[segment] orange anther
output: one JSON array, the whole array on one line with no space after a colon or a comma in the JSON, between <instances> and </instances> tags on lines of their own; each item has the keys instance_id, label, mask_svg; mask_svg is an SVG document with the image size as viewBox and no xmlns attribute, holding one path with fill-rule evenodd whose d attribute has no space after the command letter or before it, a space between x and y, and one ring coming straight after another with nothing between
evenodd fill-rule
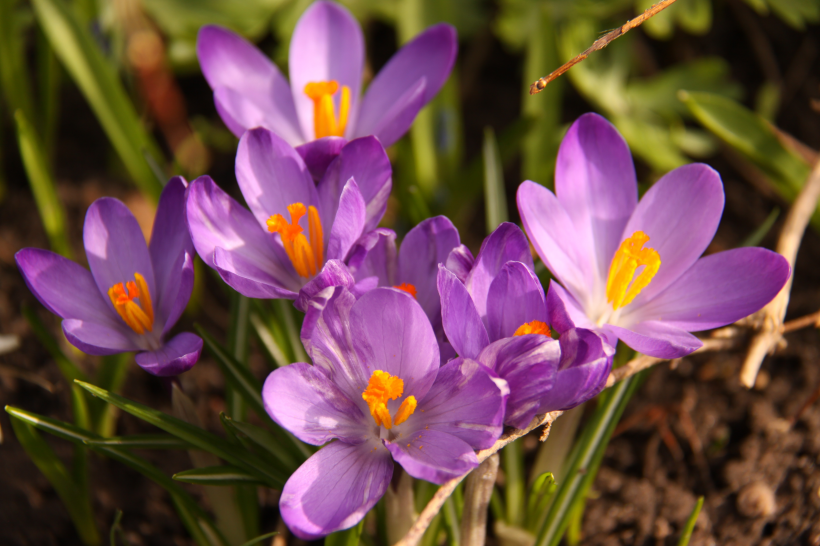
<instances>
[{"instance_id":1,"label":"orange anther","mask_svg":"<svg viewBox=\"0 0 820 546\"><path fill-rule=\"evenodd\" d=\"M323 264L323 232L318 211L314 206L305 207L301 202L290 204L287 208L292 221L288 223L281 214L272 215L266 222L268 229L271 233L279 233L285 250L298 275L305 278L309 278L315 275L321 268ZM307 213L310 240L305 236L299 222Z\"/></svg>"},{"instance_id":2,"label":"orange anther","mask_svg":"<svg viewBox=\"0 0 820 546\"><path fill-rule=\"evenodd\" d=\"M333 97L339 89L339 85L336 80L327 81L311 82L305 85L304 92L314 102L314 130L316 139L328 136L343 136L345 131L350 109L351 95L348 86L341 86L341 96L339 106L339 116L337 121Z\"/></svg>"},{"instance_id":3,"label":"orange anther","mask_svg":"<svg viewBox=\"0 0 820 546\"><path fill-rule=\"evenodd\" d=\"M616 310L628 304L649 284L661 265L660 257L657 251L651 248L642 248L645 243L649 241L648 235L641 231L636 231L630 237L623 241L613 257L610 267L606 288L607 301L612 304L612 309ZM635 278L637 270L641 266L645 267Z\"/></svg>"},{"instance_id":4,"label":"orange anther","mask_svg":"<svg viewBox=\"0 0 820 546\"><path fill-rule=\"evenodd\" d=\"M525 323L518 327L513 336L518 336L530 334L538 334L550 337L550 330L546 323L536 320L526 323Z\"/></svg>"},{"instance_id":5,"label":"orange anther","mask_svg":"<svg viewBox=\"0 0 820 546\"><path fill-rule=\"evenodd\" d=\"M128 281L124 284L118 283L109 288L108 295L117 313L132 330L138 334L153 331L154 315L150 293L147 283L141 274L135 272L134 276L136 281ZM139 299L139 304L133 300Z\"/></svg>"},{"instance_id":6,"label":"orange anther","mask_svg":"<svg viewBox=\"0 0 820 546\"><path fill-rule=\"evenodd\" d=\"M392 287L400 290L405 291L415 298L417 294L417 289L413 284L407 283L403 283Z\"/></svg>"}]
</instances>

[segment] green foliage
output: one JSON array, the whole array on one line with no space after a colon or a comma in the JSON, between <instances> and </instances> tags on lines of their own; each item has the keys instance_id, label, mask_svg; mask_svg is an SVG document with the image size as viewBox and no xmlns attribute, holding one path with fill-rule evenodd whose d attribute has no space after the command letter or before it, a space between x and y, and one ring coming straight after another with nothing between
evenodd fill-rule
<instances>
[{"instance_id":1,"label":"green foliage","mask_svg":"<svg viewBox=\"0 0 820 546\"><path fill-rule=\"evenodd\" d=\"M820 0L746 0L746 3L756 10L761 16L771 12L797 30L804 30L807 24L814 23L820 21Z\"/></svg>"},{"instance_id":2,"label":"green foliage","mask_svg":"<svg viewBox=\"0 0 820 546\"><path fill-rule=\"evenodd\" d=\"M694 508L687 520L678 543L678 546L688 546L693 531L704 502L704 496L699 496Z\"/></svg>"}]
</instances>

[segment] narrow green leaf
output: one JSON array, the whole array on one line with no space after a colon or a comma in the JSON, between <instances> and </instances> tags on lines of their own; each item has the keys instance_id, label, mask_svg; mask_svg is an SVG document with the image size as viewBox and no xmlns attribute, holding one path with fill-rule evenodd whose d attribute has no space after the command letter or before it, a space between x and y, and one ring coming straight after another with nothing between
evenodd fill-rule
<instances>
[{"instance_id":1,"label":"narrow green leaf","mask_svg":"<svg viewBox=\"0 0 820 546\"><path fill-rule=\"evenodd\" d=\"M282 440L276 435L266 429L244 422L238 421L222 413L220 417L225 427L237 434L241 434L247 437L255 444L262 448L279 462L280 466L288 472L292 474L306 458L303 453L301 459L295 458L291 452L283 446Z\"/></svg>"},{"instance_id":2,"label":"narrow green leaf","mask_svg":"<svg viewBox=\"0 0 820 546\"><path fill-rule=\"evenodd\" d=\"M742 247L758 246L762 240L770 231L780 214L780 209L776 207L772 211L767 217L762 224L738 246Z\"/></svg>"},{"instance_id":3,"label":"narrow green leaf","mask_svg":"<svg viewBox=\"0 0 820 546\"><path fill-rule=\"evenodd\" d=\"M270 538L279 534L278 532L271 532L258 536L248 541L240 546L251 546L260 542L268 538Z\"/></svg>"},{"instance_id":4,"label":"narrow green leaf","mask_svg":"<svg viewBox=\"0 0 820 546\"><path fill-rule=\"evenodd\" d=\"M484 130L483 156L484 164L484 184L485 194L486 228L487 233L491 233L502 223L508 221L507 206L503 175L503 168L493 129L487 125Z\"/></svg>"},{"instance_id":5,"label":"narrow green leaf","mask_svg":"<svg viewBox=\"0 0 820 546\"><path fill-rule=\"evenodd\" d=\"M173 475L173 479L187 483L212 486L253 485L267 485L258 479L255 475L247 472L238 467L227 465L216 466L192 469L177 473Z\"/></svg>"},{"instance_id":6,"label":"narrow green leaf","mask_svg":"<svg viewBox=\"0 0 820 546\"><path fill-rule=\"evenodd\" d=\"M509 525L519 527L523 524L526 513L524 466L524 457L521 446L521 442L516 441L505 446L501 453L502 464L505 476L505 501L507 512L506 520Z\"/></svg>"},{"instance_id":7,"label":"narrow green leaf","mask_svg":"<svg viewBox=\"0 0 820 546\"><path fill-rule=\"evenodd\" d=\"M532 485L527 505L527 513L530 519L535 519L536 515L542 513L551 496L557 488L554 476L552 472L545 472L537 477Z\"/></svg>"},{"instance_id":8,"label":"narrow green leaf","mask_svg":"<svg viewBox=\"0 0 820 546\"><path fill-rule=\"evenodd\" d=\"M704 502L704 497L700 496L697 500L696 504L686 523L683 528L681 536L678 542L678 546L688 546L700 512Z\"/></svg>"},{"instance_id":9,"label":"narrow green leaf","mask_svg":"<svg viewBox=\"0 0 820 546\"><path fill-rule=\"evenodd\" d=\"M34 128L21 109L15 112L19 147L21 156L38 209L42 221L51 246L54 251L68 258L72 256L65 223L65 213L56 191L55 184L49 166L49 161L43 150L38 136Z\"/></svg>"},{"instance_id":10,"label":"narrow green leaf","mask_svg":"<svg viewBox=\"0 0 820 546\"><path fill-rule=\"evenodd\" d=\"M363 529L364 521L363 519L359 524L346 530L333 533L329 535L325 538L324 546L358 546Z\"/></svg>"},{"instance_id":11,"label":"narrow green leaf","mask_svg":"<svg viewBox=\"0 0 820 546\"><path fill-rule=\"evenodd\" d=\"M145 149L155 158L162 157L158 149L147 132L140 123L138 115L114 69L106 60L93 39L90 29L84 28L74 12L61 0L32 0L37 19L53 49L72 78L85 97L123 162L136 183L147 196L157 201L162 188L142 155Z\"/></svg>"},{"instance_id":12,"label":"narrow green leaf","mask_svg":"<svg viewBox=\"0 0 820 546\"><path fill-rule=\"evenodd\" d=\"M191 444L182 440L175 436L168 434L141 434L133 435L104 438L97 440L89 440L85 442L92 447L102 446L113 447L118 447L130 449L139 449L158 450L162 449L187 450L194 449Z\"/></svg>"},{"instance_id":13,"label":"narrow green leaf","mask_svg":"<svg viewBox=\"0 0 820 546\"><path fill-rule=\"evenodd\" d=\"M29 75L26 70L27 62L25 55L25 28L20 24L21 20L15 12L19 0L0 0L0 60L0 83L7 106L13 112L19 109L23 111L26 117L31 117L35 114Z\"/></svg>"},{"instance_id":14,"label":"narrow green leaf","mask_svg":"<svg viewBox=\"0 0 820 546\"><path fill-rule=\"evenodd\" d=\"M105 356L97 370L96 383L99 387L111 392L120 393L123 384L133 361L133 356L130 352L113 355ZM103 403L100 409L96 414L94 429L104 437L113 436L115 429L119 410L115 406Z\"/></svg>"},{"instance_id":15,"label":"narrow green leaf","mask_svg":"<svg viewBox=\"0 0 820 546\"><path fill-rule=\"evenodd\" d=\"M274 300L274 305L278 313L277 314L283 323L291 346L291 351L294 359L293 362L304 362L309 363L311 361L305 351L300 336L300 327L297 327L297 320L294 316L295 310L291 302L283 299ZM301 320L298 321L301 325Z\"/></svg>"},{"instance_id":16,"label":"narrow green leaf","mask_svg":"<svg viewBox=\"0 0 820 546\"><path fill-rule=\"evenodd\" d=\"M76 383L92 394L153 425L188 442L197 448L202 449L219 457L254 474L262 481L272 487L278 488L284 485L287 476L280 470L254 454L246 451L226 440L176 418L90 384L78 381Z\"/></svg>"},{"instance_id":17,"label":"narrow green leaf","mask_svg":"<svg viewBox=\"0 0 820 546\"><path fill-rule=\"evenodd\" d=\"M250 315L250 322L260 342L278 368L290 364L289 360L277 341L272 331L265 323L258 313L254 313Z\"/></svg>"},{"instance_id":18,"label":"narrow green leaf","mask_svg":"<svg viewBox=\"0 0 820 546\"><path fill-rule=\"evenodd\" d=\"M68 511L79 535L85 545L99 545L101 541L94 520L94 515L88 495L84 494L83 489L77 486L68 471L50 447L31 424L22 419L12 418L11 423L18 441L35 464L50 482L60 497Z\"/></svg>"}]
</instances>

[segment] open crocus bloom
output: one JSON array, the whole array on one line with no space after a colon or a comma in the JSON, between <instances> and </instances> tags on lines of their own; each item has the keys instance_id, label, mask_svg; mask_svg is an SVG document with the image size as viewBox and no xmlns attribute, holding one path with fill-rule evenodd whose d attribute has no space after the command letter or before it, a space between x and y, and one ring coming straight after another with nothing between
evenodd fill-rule
<instances>
[{"instance_id":1,"label":"open crocus bloom","mask_svg":"<svg viewBox=\"0 0 820 546\"><path fill-rule=\"evenodd\" d=\"M363 98L360 97L365 52L363 35L359 24L345 8L333 2L317 1L304 12L295 28L289 50L290 84L282 75L274 64L254 46L232 32L218 26L205 26L200 30L197 41L197 52L203 74L213 90L217 109L227 126L239 137L247 130L256 127L264 127L275 132L302 154L317 180L346 140L374 134L387 148L407 131L421 108L437 94L449 75L457 52L456 30L445 24L435 25L404 46L375 77Z\"/></svg>"},{"instance_id":2,"label":"open crocus bloom","mask_svg":"<svg viewBox=\"0 0 820 546\"><path fill-rule=\"evenodd\" d=\"M206 263L218 271L227 284L247 297L297 299L297 307L304 308L307 299L326 286L351 286L355 283L343 263L353 246L363 233L376 227L384 213L391 186L391 166L384 150L375 137L360 138L347 143L328 168L318 187L314 182L301 156L281 138L266 129L258 128L246 132L240 140L236 161L236 176L243 195L251 210L247 210L214 184L210 177L203 176L193 182L188 194L187 219L196 250Z\"/></svg>"},{"instance_id":3,"label":"open crocus bloom","mask_svg":"<svg viewBox=\"0 0 820 546\"><path fill-rule=\"evenodd\" d=\"M532 259L526 237L515 224L503 223L485 240L475 261L471 263L470 256L461 249L456 251L464 259L457 261L449 259L448 266L459 265L454 272L441 265L438 276L438 287L441 297L443 327L448 339L458 355L479 361L492 369L510 384L505 423L518 428L525 428L536 414L572 408L597 395L603 388L611 368L614 349L592 331L575 327L565 322L557 325L558 340L553 339L547 322L549 315L543 289L532 269Z\"/></svg>"},{"instance_id":4,"label":"open crocus bloom","mask_svg":"<svg viewBox=\"0 0 820 546\"><path fill-rule=\"evenodd\" d=\"M67 339L83 352L96 355L107 355L138 350L136 362L148 372L158 376L174 376L189 369L198 361L203 341L192 333L181 333L166 342L164 338L185 309L193 287L193 247L184 218L186 182L180 177L175 177L167 184L160 198L149 247L135 218L123 203L113 198L101 198L93 203L86 213L83 235L90 272L81 266L48 250L29 248L19 251L14 258L30 290L52 312L63 318L62 326Z\"/></svg>"},{"instance_id":5,"label":"open crocus bloom","mask_svg":"<svg viewBox=\"0 0 820 546\"><path fill-rule=\"evenodd\" d=\"M719 174L704 164L685 165L667 174L652 186L638 203L636 176L628 147L615 128L599 115L585 114L574 123L561 144L556 167L555 194L534 182L526 181L518 189L517 201L524 227L538 253L559 283L550 284L548 300L552 325L567 321L603 334L613 346L619 338L638 352L661 358L676 358L690 353L703 344L689 332L727 325L758 310L775 296L789 277L790 268L784 257L763 248L739 248L700 258L715 234L723 210L724 194Z\"/></svg>"},{"instance_id":6,"label":"open crocus bloom","mask_svg":"<svg viewBox=\"0 0 820 546\"><path fill-rule=\"evenodd\" d=\"M263 389L264 405L272 418L304 442L325 446L308 459L286 482L280 500L280 513L292 532L303 539L313 539L357 524L387 490L396 460L411 476L440 484L479 465L474 450L490 447L501 434L507 385L490 370L474 360L459 358L440 367L436 337L422 308L405 292L390 288L377 288L357 298L343 287L336 287L323 309L310 308L305 319L316 324L309 339L302 339L315 365L298 363L277 369L268 376Z\"/></svg>"}]
</instances>

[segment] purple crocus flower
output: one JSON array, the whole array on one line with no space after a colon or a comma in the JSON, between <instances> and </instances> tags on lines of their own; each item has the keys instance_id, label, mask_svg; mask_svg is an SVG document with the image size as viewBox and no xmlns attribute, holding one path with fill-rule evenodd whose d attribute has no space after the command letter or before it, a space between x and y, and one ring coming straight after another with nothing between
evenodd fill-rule
<instances>
[{"instance_id":1,"label":"purple crocus flower","mask_svg":"<svg viewBox=\"0 0 820 546\"><path fill-rule=\"evenodd\" d=\"M186 183L180 176L171 179L161 194L149 247L135 218L123 203L113 198L99 198L87 210L83 234L89 270L47 249L23 248L15 256L19 268L29 288L44 306L62 318L62 327L67 339L86 354L107 355L137 350L136 363L150 373L159 376L174 376L190 369L199 358L203 342L198 336L187 332L178 334L166 342L165 337L185 309L193 288L193 247L184 218Z\"/></svg>"},{"instance_id":2,"label":"purple crocus flower","mask_svg":"<svg viewBox=\"0 0 820 546\"><path fill-rule=\"evenodd\" d=\"M758 310L777 294L790 275L790 267L784 257L763 248L740 248L700 257L715 234L724 206L723 186L718 174L706 164L692 164L675 169L656 182L638 203L636 175L628 147L615 128L599 115L585 114L573 124L560 146L555 173L555 194L534 182L526 181L518 189L517 201L524 227L538 253L559 283L551 282L548 297L552 325L568 321L603 334L613 346L619 339L639 352L660 358L675 358L691 353L703 344L689 332L727 325Z\"/></svg>"},{"instance_id":3,"label":"purple crocus flower","mask_svg":"<svg viewBox=\"0 0 820 546\"><path fill-rule=\"evenodd\" d=\"M435 96L448 78L457 53L457 38L455 29L445 23L432 26L401 49L374 78L363 98L360 97L365 52L363 35L359 24L345 8L333 2L317 1L303 13L294 30L289 51L290 84L282 75L274 64L254 46L232 32L218 26L205 26L200 30L197 41L197 52L203 74L213 90L216 108L225 123L238 138L248 129L261 126L275 132L303 155L316 179L320 179L325 168L347 140L375 134L386 148L397 141L409 128L421 108Z\"/></svg>"},{"instance_id":4,"label":"purple crocus flower","mask_svg":"<svg viewBox=\"0 0 820 546\"><path fill-rule=\"evenodd\" d=\"M187 219L196 250L207 264L217 270L227 284L247 297L297 299L296 306L304 310L307 300L327 286L352 286L355 282L343 262L362 234L376 227L384 213L391 187L391 166L384 150L375 137L366 137L349 141L333 161L317 187L300 155L275 133L263 128L247 131L240 140L236 161L236 174L240 189L251 210L245 209L223 191L206 175L191 183L187 206Z\"/></svg>"},{"instance_id":5,"label":"purple crocus flower","mask_svg":"<svg viewBox=\"0 0 820 546\"><path fill-rule=\"evenodd\" d=\"M357 298L343 287L336 287L325 308L308 310L305 321L314 323L309 339L302 339L315 365L296 363L276 370L267 377L263 391L265 406L272 419L302 440L313 445L326 445L308 459L286 482L280 500L280 513L292 532L303 539L311 539L353 526L360 521L385 492L392 477L394 460L412 476L439 484L478 466L475 449L491 447L502 431L507 385L490 370L474 360L459 358L440 367L438 346L428 319L419 304L404 291L380 287Z\"/></svg>"},{"instance_id":6,"label":"purple crocus flower","mask_svg":"<svg viewBox=\"0 0 820 546\"><path fill-rule=\"evenodd\" d=\"M553 340L548 324L549 315L543 289L533 270L533 263L526 237L518 227L510 223L502 223L484 242L475 261L465 249L458 249L448 261L448 267L441 266L438 275L438 287L441 297L443 328L456 353L462 357L474 359L488 366L509 383L510 391L504 423L519 428L525 428L536 414L572 408L597 395L603 388L611 368L614 350L592 331L574 328L570 323L557 324L558 340Z\"/></svg>"}]
</instances>

